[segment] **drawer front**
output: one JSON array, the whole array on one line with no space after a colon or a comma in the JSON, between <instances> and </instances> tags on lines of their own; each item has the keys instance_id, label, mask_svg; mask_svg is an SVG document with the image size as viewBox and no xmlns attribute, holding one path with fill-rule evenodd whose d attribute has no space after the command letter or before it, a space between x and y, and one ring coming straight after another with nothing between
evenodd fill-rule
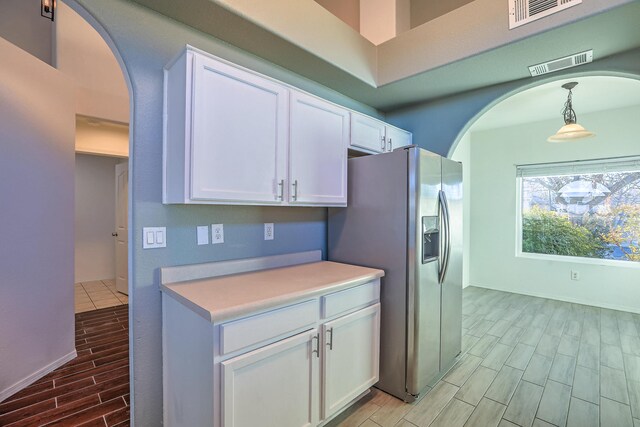
<instances>
[{"instance_id":1,"label":"drawer front","mask_svg":"<svg viewBox=\"0 0 640 427\"><path fill-rule=\"evenodd\" d=\"M318 314L318 300L312 300L238 320L220 325L220 340L221 354L227 354L255 344L268 341L275 338L284 338L290 333L294 333L307 328L312 328L316 326Z\"/></svg>"},{"instance_id":2,"label":"drawer front","mask_svg":"<svg viewBox=\"0 0 640 427\"><path fill-rule=\"evenodd\" d=\"M322 319L330 318L356 310L369 305L375 302L379 301L380 289L380 280L376 279L368 283L338 292L333 293L322 297Z\"/></svg>"}]
</instances>

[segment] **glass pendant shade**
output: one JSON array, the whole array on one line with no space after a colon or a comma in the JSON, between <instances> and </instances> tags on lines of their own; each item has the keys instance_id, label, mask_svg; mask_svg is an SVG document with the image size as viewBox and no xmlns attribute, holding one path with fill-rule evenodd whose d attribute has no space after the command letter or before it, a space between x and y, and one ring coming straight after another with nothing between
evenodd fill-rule
<instances>
[{"instance_id":1,"label":"glass pendant shade","mask_svg":"<svg viewBox=\"0 0 640 427\"><path fill-rule=\"evenodd\" d=\"M587 130L582 126L576 123L570 123L566 124L561 128L555 134L551 136L546 140L549 142L555 143L562 142L573 141L590 137L595 135L594 133Z\"/></svg>"},{"instance_id":2,"label":"glass pendant shade","mask_svg":"<svg viewBox=\"0 0 640 427\"><path fill-rule=\"evenodd\" d=\"M565 125L554 134L547 139L548 142L557 143L578 140L596 135L592 132L588 131L582 126L576 123L577 119L575 112L572 107L572 89L579 83L575 82L569 82L561 86L569 91L567 100L564 107L563 114Z\"/></svg>"}]
</instances>

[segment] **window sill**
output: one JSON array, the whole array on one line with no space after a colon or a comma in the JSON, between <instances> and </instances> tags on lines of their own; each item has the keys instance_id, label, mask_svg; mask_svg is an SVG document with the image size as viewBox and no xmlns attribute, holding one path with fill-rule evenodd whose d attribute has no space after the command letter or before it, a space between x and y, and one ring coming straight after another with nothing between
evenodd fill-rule
<instances>
[{"instance_id":1,"label":"window sill","mask_svg":"<svg viewBox=\"0 0 640 427\"><path fill-rule=\"evenodd\" d=\"M571 263L580 264L586 264L603 266L636 269L640 269L640 262L630 261L624 261L604 259L591 258L568 256L554 255L530 253L518 252L516 254L516 258L521 258Z\"/></svg>"}]
</instances>

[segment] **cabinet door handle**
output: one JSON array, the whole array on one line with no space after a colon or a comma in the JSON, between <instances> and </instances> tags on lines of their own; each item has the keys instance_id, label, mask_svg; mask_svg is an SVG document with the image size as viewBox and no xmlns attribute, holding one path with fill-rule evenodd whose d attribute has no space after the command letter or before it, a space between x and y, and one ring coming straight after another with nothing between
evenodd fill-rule
<instances>
[{"instance_id":1,"label":"cabinet door handle","mask_svg":"<svg viewBox=\"0 0 640 427\"><path fill-rule=\"evenodd\" d=\"M327 331L328 335L329 333L329 338L327 344L326 344L329 348L329 350L332 350L333 346L333 327L329 328Z\"/></svg>"},{"instance_id":2,"label":"cabinet door handle","mask_svg":"<svg viewBox=\"0 0 640 427\"><path fill-rule=\"evenodd\" d=\"M381 148L383 152L386 151L386 138L387 137L383 136L381 138Z\"/></svg>"},{"instance_id":3,"label":"cabinet door handle","mask_svg":"<svg viewBox=\"0 0 640 427\"><path fill-rule=\"evenodd\" d=\"M297 201L298 195L298 182L296 179L293 184L293 190L294 190L292 198L293 198L293 201Z\"/></svg>"},{"instance_id":4,"label":"cabinet door handle","mask_svg":"<svg viewBox=\"0 0 640 427\"><path fill-rule=\"evenodd\" d=\"M278 192L277 199L282 201L283 200L284 192L284 179L282 179L278 184L279 190L278 188Z\"/></svg>"},{"instance_id":5,"label":"cabinet door handle","mask_svg":"<svg viewBox=\"0 0 640 427\"><path fill-rule=\"evenodd\" d=\"M320 357L319 352L319 332L312 337L312 354L314 354L315 353L317 358L319 358ZM315 339L315 349L313 343L313 342Z\"/></svg>"},{"instance_id":6,"label":"cabinet door handle","mask_svg":"<svg viewBox=\"0 0 640 427\"><path fill-rule=\"evenodd\" d=\"M387 151L391 151L393 150L392 145L392 140L390 137L388 142L389 144L389 150Z\"/></svg>"}]
</instances>

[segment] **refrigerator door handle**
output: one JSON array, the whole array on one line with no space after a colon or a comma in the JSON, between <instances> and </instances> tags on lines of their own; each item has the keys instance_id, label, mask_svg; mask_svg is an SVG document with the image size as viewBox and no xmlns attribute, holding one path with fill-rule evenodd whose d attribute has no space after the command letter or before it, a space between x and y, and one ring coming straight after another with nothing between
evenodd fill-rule
<instances>
[{"instance_id":1,"label":"refrigerator door handle","mask_svg":"<svg viewBox=\"0 0 640 427\"><path fill-rule=\"evenodd\" d=\"M439 197L439 209L443 224L444 240L444 247L440 256L441 259L439 271L439 283L442 284L446 276L449 261L450 251L450 226L448 205L445 192L439 189L438 199Z\"/></svg>"}]
</instances>

